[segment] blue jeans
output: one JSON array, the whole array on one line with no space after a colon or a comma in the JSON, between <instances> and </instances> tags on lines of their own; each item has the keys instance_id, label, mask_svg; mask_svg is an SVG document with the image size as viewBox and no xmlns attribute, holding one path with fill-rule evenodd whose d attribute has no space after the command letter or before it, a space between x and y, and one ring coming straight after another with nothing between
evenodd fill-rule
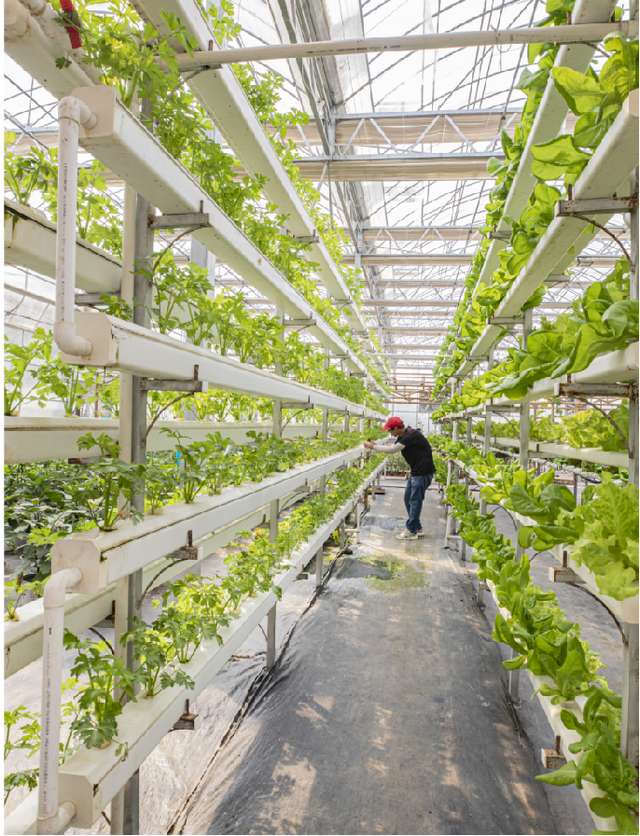
<instances>
[{"instance_id":1,"label":"blue jeans","mask_svg":"<svg viewBox=\"0 0 640 836\"><path fill-rule=\"evenodd\" d=\"M421 476L410 476L405 490L404 500L408 515L406 527L413 535L422 530L422 526L419 520L425 493L432 481L434 474L428 474Z\"/></svg>"}]
</instances>

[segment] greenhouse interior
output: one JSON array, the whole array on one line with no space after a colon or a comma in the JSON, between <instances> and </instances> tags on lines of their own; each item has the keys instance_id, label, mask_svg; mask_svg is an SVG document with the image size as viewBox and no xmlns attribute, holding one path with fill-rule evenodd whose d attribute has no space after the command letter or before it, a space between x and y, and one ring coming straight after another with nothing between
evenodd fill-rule
<instances>
[{"instance_id":1,"label":"greenhouse interior","mask_svg":"<svg viewBox=\"0 0 640 836\"><path fill-rule=\"evenodd\" d=\"M5 0L4 575L5 834L638 834L638 326L638 15L634 0L243 0Z\"/></svg>"}]
</instances>

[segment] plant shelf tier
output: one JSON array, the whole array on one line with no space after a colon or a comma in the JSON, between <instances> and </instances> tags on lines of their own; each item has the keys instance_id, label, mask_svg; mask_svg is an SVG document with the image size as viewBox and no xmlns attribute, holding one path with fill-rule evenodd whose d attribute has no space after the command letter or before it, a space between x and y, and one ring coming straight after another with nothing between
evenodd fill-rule
<instances>
[{"instance_id":1,"label":"plant shelf tier","mask_svg":"<svg viewBox=\"0 0 640 836\"><path fill-rule=\"evenodd\" d=\"M115 744L103 749L81 749L60 767L59 780L60 803L71 800L78 810L72 822L72 827L89 828L100 818L102 811L184 712L185 698L194 700L278 601L274 592L267 592L246 600L240 609L240 614L227 628L221 628L222 645L214 638L201 644L191 661L181 667L195 682L194 690L190 690L177 686L160 692L151 699L139 698L137 702L127 703L119 720L118 738L128 742L127 756L115 756ZM284 592L296 578L301 569L313 558L339 524L353 509L362 491L372 484L384 467L382 462L364 481L349 501L338 510L330 521L323 525L290 556L287 566L273 580ZM9 834L35 832L35 817L37 813L37 792L33 792L5 821L5 832Z\"/></svg>"},{"instance_id":2,"label":"plant shelf tier","mask_svg":"<svg viewBox=\"0 0 640 836\"><path fill-rule=\"evenodd\" d=\"M614 123L584 169L574 188L574 200L608 197L620 192L638 163L639 96L637 88L628 97ZM564 272L590 240L590 234L585 232L589 226L588 222L572 217L561 216L554 219L540 240L525 266L515 280L495 313L494 317L512 317L517 313L550 274ZM487 325L469 353L472 356L484 356L505 329L498 325ZM457 373L464 375L471 371L476 362L466 360ZM598 215L599 222L605 224L612 215Z\"/></svg>"},{"instance_id":3,"label":"plant shelf tier","mask_svg":"<svg viewBox=\"0 0 640 836\"><path fill-rule=\"evenodd\" d=\"M5 197L4 253L6 262L55 279L57 226L32 208L17 203ZM79 288L88 293L112 293L120 290L122 270L120 261L113 256L88 242L77 237L76 250L76 283Z\"/></svg>"}]
</instances>

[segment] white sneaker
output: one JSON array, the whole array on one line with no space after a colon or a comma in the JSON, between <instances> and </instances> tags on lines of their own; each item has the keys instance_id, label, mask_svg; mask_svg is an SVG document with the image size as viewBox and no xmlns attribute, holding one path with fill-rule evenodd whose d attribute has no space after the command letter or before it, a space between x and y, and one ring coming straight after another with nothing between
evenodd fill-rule
<instances>
[{"instance_id":1,"label":"white sneaker","mask_svg":"<svg viewBox=\"0 0 640 836\"><path fill-rule=\"evenodd\" d=\"M418 540L418 534L413 534L406 528L404 531L397 535L396 535L395 539L400 540Z\"/></svg>"},{"instance_id":2,"label":"white sneaker","mask_svg":"<svg viewBox=\"0 0 640 836\"><path fill-rule=\"evenodd\" d=\"M420 529L417 533L417 537L424 537L425 535L425 531L422 529Z\"/></svg>"}]
</instances>

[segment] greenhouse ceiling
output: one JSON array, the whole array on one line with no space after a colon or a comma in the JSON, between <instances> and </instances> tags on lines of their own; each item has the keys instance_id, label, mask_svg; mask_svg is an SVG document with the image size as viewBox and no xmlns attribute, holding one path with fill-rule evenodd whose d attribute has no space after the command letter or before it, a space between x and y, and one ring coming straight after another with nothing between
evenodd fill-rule
<instances>
[{"instance_id":1,"label":"greenhouse ceiling","mask_svg":"<svg viewBox=\"0 0 640 836\"><path fill-rule=\"evenodd\" d=\"M420 380L429 382L433 361L424 349L439 346L461 297L467 271L479 244L489 193L493 185L486 171L486 158L502 155L500 130L513 134L526 96L515 86L527 64L526 46L490 46L464 49L340 56L262 64L286 75L291 102L311 115L309 124L292 134L299 148L299 168L321 189L323 204L339 216L350 239L350 251L344 262L363 267L365 311L397 378L419 369ZM539 0L330 0L291 2L240 0L238 17L244 28L237 45L275 44L296 41L335 40L528 27L545 18L545 4ZM615 245L605 234L597 236L571 271L571 281L548 291L543 315L552 316L578 297L585 284L603 277L616 255ZM611 223L623 227L621 217Z\"/></svg>"},{"instance_id":2,"label":"greenhouse ceiling","mask_svg":"<svg viewBox=\"0 0 640 836\"><path fill-rule=\"evenodd\" d=\"M495 46L358 54L288 60L254 61L254 74L272 70L284 76L282 109L299 108L309 115L309 123L289 132L298 149L297 164L320 192L322 207L335 216L349 238L343 263L362 269L364 318L389 362L392 382L419 371L420 387L429 388L435 353L452 321L472 259L482 239L486 205L493 182L486 169L489 158L502 158L501 131L513 136L526 96L516 87L527 62L526 45ZM234 12L242 30L227 48L350 39L515 29L536 25L546 14L543 0L261 0L237 0ZM6 66L5 127L19 134L17 146L56 144L55 100L8 58ZM614 240L599 232L570 270L570 280L550 288L539 314L551 316L567 308L587 284L604 276L617 255ZM6 283L26 289L21 310L29 320L46 321L53 285L36 276L17 283L10 270ZM223 264L216 266L216 281L227 287L248 289L249 303L263 311L269 305ZM625 234L621 216L609 222ZM189 258L188 244L181 249L183 259ZM117 194L122 184L112 181Z\"/></svg>"}]
</instances>

